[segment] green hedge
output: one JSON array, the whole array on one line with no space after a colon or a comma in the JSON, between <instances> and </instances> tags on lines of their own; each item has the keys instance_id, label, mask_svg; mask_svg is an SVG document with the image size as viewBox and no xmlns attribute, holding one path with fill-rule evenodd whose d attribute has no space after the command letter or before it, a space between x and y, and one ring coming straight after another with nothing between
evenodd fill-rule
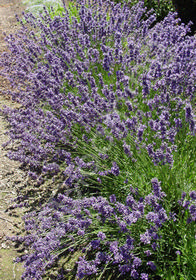
<instances>
[{"instance_id":1,"label":"green hedge","mask_svg":"<svg viewBox=\"0 0 196 280\"><path fill-rule=\"evenodd\" d=\"M147 12L148 11L153 8L156 14L157 18L157 22L158 22L164 19L164 18L168 13L169 11L174 12L175 10L175 8L172 2L172 0L144 0L144 4L147 8ZM139 2L139 0L131 0L133 1L127 0L112 0L113 2L120 3L128 3L129 1L129 5L132 6Z\"/></svg>"}]
</instances>

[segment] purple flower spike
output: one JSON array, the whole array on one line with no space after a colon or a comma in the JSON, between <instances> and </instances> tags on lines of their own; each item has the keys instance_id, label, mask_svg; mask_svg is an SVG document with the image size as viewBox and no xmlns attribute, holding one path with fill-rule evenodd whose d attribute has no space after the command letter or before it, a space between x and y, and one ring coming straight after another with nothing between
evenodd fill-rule
<instances>
[{"instance_id":1,"label":"purple flower spike","mask_svg":"<svg viewBox=\"0 0 196 280\"><path fill-rule=\"evenodd\" d=\"M150 262L147 262L147 266L148 264L152 270L155 271L156 270L156 266L152 261L148 261Z\"/></svg>"},{"instance_id":2,"label":"purple flower spike","mask_svg":"<svg viewBox=\"0 0 196 280\"><path fill-rule=\"evenodd\" d=\"M92 240L91 243L91 245L93 249L97 249L98 248L100 244L100 240Z\"/></svg>"},{"instance_id":3,"label":"purple flower spike","mask_svg":"<svg viewBox=\"0 0 196 280\"><path fill-rule=\"evenodd\" d=\"M139 268L137 267L141 266L142 262L140 258L136 257L133 261L133 267L135 268Z\"/></svg>"},{"instance_id":4,"label":"purple flower spike","mask_svg":"<svg viewBox=\"0 0 196 280\"><path fill-rule=\"evenodd\" d=\"M186 121L190 121L192 118L192 106L188 104L187 104L185 108L185 113Z\"/></svg>"},{"instance_id":5,"label":"purple flower spike","mask_svg":"<svg viewBox=\"0 0 196 280\"><path fill-rule=\"evenodd\" d=\"M77 275L78 278L81 279L85 276L88 276L96 273L97 272L97 268L96 268L95 264L94 264L91 262L86 261L84 257L82 258L80 258L78 262Z\"/></svg>"},{"instance_id":6,"label":"purple flower spike","mask_svg":"<svg viewBox=\"0 0 196 280\"><path fill-rule=\"evenodd\" d=\"M117 166L116 162L113 162L113 167L112 167L110 172L112 172L110 173L116 176L117 176L121 173L120 172L118 165Z\"/></svg>"},{"instance_id":7,"label":"purple flower spike","mask_svg":"<svg viewBox=\"0 0 196 280\"><path fill-rule=\"evenodd\" d=\"M158 198L162 198L163 197L167 195L163 192L161 192L161 188L160 183L161 183L160 181L159 183L157 178L153 178L151 181L153 189L154 195L158 197Z\"/></svg>"},{"instance_id":8,"label":"purple flower spike","mask_svg":"<svg viewBox=\"0 0 196 280\"><path fill-rule=\"evenodd\" d=\"M148 279L148 274L144 273L141 273L140 278L142 280L148 280L149 278Z\"/></svg>"},{"instance_id":9,"label":"purple flower spike","mask_svg":"<svg viewBox=\"0 0 196 280\"><path fill-rule=\"evenodd\" d=\"M106 237L105 233L101 232L100 231L97 235L99 239L100 238L102 240L104 240Z\"/></svg>"},{"instance_id":10,"label":"purple flower spike","mask_svg":"<svg viewBox=\"0 0 196 280\"><path fill-rule=\"evenodd\" d=\"M132 269L131 272L131 277L134 279L138 279L139 278L139 274L136 269Z\"/></svg>"},{"instance_id":11,"label":"purple flower spike","mask_svg":"<svg viewBox=\"0 0 196 280\"><path fill-rule=\"evenodd\" d=\"M189 197L193 200L196 200L196 191L191 191L189 195L191 196Z\"/></svg>"},{"instance_id":12,"label":"purple flower spike","mask_svg":"<svg viewBox=\"0 0 196 280\"><path fill-rule=\"evenodd\" d=\"M116 196L114 194L110 196L110 201L111 203L115 203L116 201Z\"/></svg>"}]
</instances>

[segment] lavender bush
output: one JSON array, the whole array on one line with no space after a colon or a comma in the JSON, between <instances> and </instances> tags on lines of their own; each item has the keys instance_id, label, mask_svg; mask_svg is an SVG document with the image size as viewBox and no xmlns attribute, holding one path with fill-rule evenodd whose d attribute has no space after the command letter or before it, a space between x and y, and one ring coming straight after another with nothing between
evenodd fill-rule
<instances>
[{"instance_id":1,"label":"lavender bush","mask_svg":"<svg viewBox=\"0 0 196 280\"><path fill-rule=\"evenodd\" d=\"M185 192L176 206L176 212L169 212L166 195L162 190L157 178L153 178L151 182L153 191L143 198L138 192L133 190L127 195L125 203L118 202L115 195L110 196L109 201L103 197L93 197L74 200L64 195L60 195L44 207L38 213L32 212L24 217L26 236L17 238L25 244L25 248L29 248L29 253L16 260L24 261L26 269L21 279L42 279L42 275L48 273L50 279L80 279L112 279L116 277L122 279L156 279L152 277L158 275L163 279L169 279L165 273L165 267L170 274L174 273L177 279L179 275L184 275L188 273L189 277L184 279L194 279L195 272L196 249L192 242L195 230L196 212L196 192L192 191L189 195L189 200L185 200ZM71 257L76 251L78 259L71 272L73 278L69 278L70 274L65 265L60 268L58 273L54 274L49 269L65 256ZM178 260L188 253L193 255L188 271L187 263L184 267ZM187 245L185 253L183 248Z\"/></svg>"},{"instance_id":2,"label":"lavender bush","mask_svg":"<svg viewBox=\"0 0 196 280\"><path fill-rule=\"evenodd\" d=\"M71 246L75 235L78 246L74 249L81 251L83 246L91 244L93 249L101 248L102 258L98 264L92 250L82 253L83 258L78 263L78 276L97 277L101 267L105 267L103 275L116 275L126 272L126 277L147 279L156 275L165 279L187 275L192 269L191 263L195 261L194 204L177 204L182 191L191 192L193 199L195 187L195 130L195 97L196 63L195 38L187 35L190 27L181 24L175 13L171 13L161 22L151 27L157 17L149 11L145 20L142 16L147 11L142 2L132 7L102 0L94 2L77 0L75 5L65 10L62 16L51 15L46 8L39 18L31 14L25 14L23 19L18 19L22 27L18 34L6 36L9 52L3 53L1 61L2 72L9 80L14 89L5 93L11 95L13 99L21 103L21 108L16 110L5 108L3 112L10 124L10 141L4 145L14 144L8 155L12 159L20 161L29 173L30 177L36 180L38 186L52 178L54 184L61 183L53 202L40 211L28 214L36 217L35 221L27 221L27 232L32 231L31 235L24 238L26 247L30 246L29 254L21 259L26 261L26 279L41 279L48 267L55 266L57 261L67 254L67 246ZM109 215L98 221L96 216L101 210L90 205L104 202ZM120 248L125 245L125 255L120 256L112 271L115 260L109 249L112 241L118 253L122 253ZM73 231L67 245L66 228L74 210L77 214L73 218ZM96 227L99 231L104 226L102 233L113 232L102 242L95 235ZM153 194L149 196L152 177L162 182L163 193L157 180L153 181ZM143 252L151 247L154 252L152 258ZM187 246L183 240L185 232L190 229ZM134 193L137 187L138 197L134 198L129 194L131 188ZM140 234L150 238L149 243L142 242ZM127 241L128 235L136 241L138 246ZM83 226L77 223L79 215L85 221ZM135 230L133 229L127 215L133 217ZM68 198L63 194L68 189L73 198ZM119 204L125 208L126 214L116 208ZM193 261L187 254L188 247L193 253ZM127 264L125 256L132 247ZM191 223L185 223L189 211ZM170 261L174 270L167 272ZM35 259L35 267L31 270L30 265ZM182 217L180 207L186 207ZM187 264L183 269L182 264L186 258ZM47 193L51 199L53 190ZM129 199L135 208L127 204ZM162 221L157 225L160 213ZM155 259L157 270L153 272ZM110 213L115 213L115 217L110 217ZM83 206L86 200L89 207ZM183 226L178 234L177 228ZM153 233L156 238L148 237ZM138 254L141 247L141 257ZM139 257L138 264L134 264Z\"/></svg>"},{"instance_id":3,"label":"lavender bush","mask_svg":"<svg viewBox=\"0 0 196 280\"><path fill-rule=\"evenodd\" d=\"M24 16L28 26L35 27L35 31L28 32L24 24L18 36L8 36L7 40L10 48L10 53L5 53L2 59L2 64L9 80L17 90L8 93L12 95L13 99L19 101L23 106L18 112L10 109L4 110L8 115L11 127L10 135L13 141L19 145L15 152L10 152L9 157L20 161L30 169L30 175L42 182L44 177L58 175L64 178L66 185L71 186L73 182L82 181L86 178L85 174L97 175L106 173L113 165L108 166L108 162L112 163L118 161L111 157L103 164L104 159L100 158L100 154L105 154L106 146L118 143L126 158L125 165L130 164L130 160L133 150L138 149L143 156L143 150L147 151L146 159L150 158L155 165L173 165L173 153L184 140L187 133L194 134L195 130L194 112L191 106L195 89L195 42L194 38L185 36L188 28L177 24L176 14L169 14L162 23L158 24L152 29L148 28L155 19L154 15L150 16L148 20L140 20L145 10L141 2L130 10L125 6L109 4L105 10L101 9L103 2L98 2L92 6L88 7L78 2L78 17L72 17L71 23L69 13L65 12L64 17L55 17L53 20L47 12L38 19L29 14ZM83 167L75 162L75 153L84 162ZM96 165L97 158L101 159L101 168ZM81 141L83 143L81 155L79 151ZM132 170L132 164L128 167L127 174ZM135 163L137 159L133 157L131 161ZM107 142L103 148L103 139ZM121 174L120 167L119 172L112 175ZM142 160L141 169L144 164Z\"/></svg>"},{"instance_id":4,"label":"lavender bush","mask_svg":"<svg viewBox=\"0 0 196 280\"><path fill-rule=\"evenodd\" d=\"M175 11L175 7L172 2L172 0L157 0L159 1L153 0L144 0L144 6L147 7L147 11L151 10L153 8L156 14L156 23L161 21L162 20L167 16L169 12L173 12ZM138 3L138 0L128 1L130 0L116 0L113 2L118 3L122 3L126 2L130 6L132 6Z\"/></svg>"}]
</instances>

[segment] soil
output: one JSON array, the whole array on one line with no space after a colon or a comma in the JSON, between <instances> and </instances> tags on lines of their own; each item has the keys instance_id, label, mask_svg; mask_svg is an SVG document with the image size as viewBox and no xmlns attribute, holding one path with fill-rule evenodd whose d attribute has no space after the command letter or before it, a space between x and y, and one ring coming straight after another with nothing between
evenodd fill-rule
<instances>
[{"instance_id":1,"label":"soil","mask_svg":"<svg viewBox=\"0 0 196 280\"><path fill-rule=\"evenodd\" d=\"M6 236L11 236L15 235L19 232L22 222L21 216L23 215L22 209L9 210L9 206L13 204L13 200L17 197L19 188L24 184L27 176L20 168L20 163L11 160L6 156L7 152L1 145L10 139L6 133L7 129L8 131L6 119L0 114L0 280L15 280L21 279L21 275L23 270L22 265L13 263L13 259L17 256L17 252L10 241L7 240ZM18 26L17 22L15 18L15 14L21 15L21 13L25 8L21 0L0 0L0 54L4 51L6 51L6 44L4 40L4 32L7 34L13 33L17 30ZM21 106L13 101L9 97L4 95L3 91L9 88L9 82L0 76L0 109L2 109L4 105L14 108Z\"/></svg>"}]
</instances>

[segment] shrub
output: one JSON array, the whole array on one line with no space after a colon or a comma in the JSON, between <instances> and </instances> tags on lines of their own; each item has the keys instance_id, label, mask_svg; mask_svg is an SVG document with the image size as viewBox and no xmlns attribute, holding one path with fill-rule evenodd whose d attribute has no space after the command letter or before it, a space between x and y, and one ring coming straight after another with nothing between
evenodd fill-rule
<instances>
[{"instance_id":1,"label":"shrub","mask_svg":"<svg viewBox=\"0 0 196 280\"><path fill-rule=\"evenodd\" d=\"M42 13L44 9L44 7L46 7L48 11L51 15L53 14L57 15L62 13L64 9L63 8L63 1L61 0L23 0L23 2L26 6L26 8L25 12L32 12L35 16L39 16L39 13Z\"/></svg>"},{"instance_id":2,"label":"shrub","mask_svg":"<svg viewBox=\"0 0 196 280\"><path fill-rule=\"evenodd\" d=\"M151 181L153 191L145 197L140 197L139 193L133 190L128 194L124 203L117 202L115 195L110 196L109 201L103 197L93 197L74 200L61 194L37 213L27 214L24 218L27 235L23 237L19 237L18 241L24 243L25 247L29 249L29 253L16 260L25 262L25 269L22 279L42 279L42 275L47 273L49 279L53 279L54 275L51 269L58 261L67 256L72 257L75 252L79 255L70 273L65 266L59 267L59 273L55 275L56 279L78 279L112 279L116 277L122 279L156 279L152 276L159 275L163 279L169 279L168 275L173 273L176 277L189 274L189 278L182 279L194 279L195 272L196 250L193 238L195 232L196 210L196 192L190 192L189 200L185 200L185 192L179 201L174 212L168 207L166 195L161 189L160 182L154 177ZM186 255L192 253L193 263L187 263L184 267L179 259L183 259ZM185 245L189 244L185 251ZM12 239L16 241L17 237Z\"/></svg>"},{"instance_id":3,"label":"shrub","mask_svg":"<svg viewBox=\"0 0 196 280\"><path fill-rule=\"evenodd\" d=\"M58 250L65 233L61 227L67 224L70 215L78 211L78 203L82 205L86 201L98 203L105 201L108 211L117 207L109 202L110 197L127 207L125 200L130 199L134 202L133 198L128 195L131 187L134 193L138 189L137 205L147 198L151 190L150 179L157 178L153 183L157 192L156 196L165 195L167 199L153 202L152 209L145 205L145 213L138 222L138 234L150 230L147 217L150 211L155 220L160 210L165 219L158 230L163 237L159 242L160 250L156 254L158 268L155 273L151 272L155 258L149 260L149 271L164 279L170 279L168 275L168 249L164 244L165 240L171 250L171 262L175 267L171 277L181 277L191 271L195 253L193 232L195 224L194 203L176 204L182 191L190 192L195 190L195 156L196 152L195 131L195 96L196 65L195 38L186 34L191 29L180 22L175 13L169 13L163 21L152 26L156 18L150 11L144 15L146 9L141 1L133 7L100 0L94 3L78 0L77 4L65 10L62 16L52 15L46 10L39 18L31 14L25 14L23 19L18 19L22 27L19 33L7 36L9 51L3 54L1 60L2 72L11 82L14 90L7 92L13 99L21 103L21 108L17 110L6 108L2 111L10 123L10 135L14 148L9 153L10 158L21 162L29 172L29 176L36 180L38 186L49 179L53 180L54 187L48 195L48 201L54 197L54 201L41 211L28 214L40 218L36 221L27 222L27 231L33 231L34 236L24 237L25 246L31 245L29 254L22 259L26 261L27 270L25 275L39 279L45 272L45 268L52 266L60 255L51 254L51 250ZM117 242L117 236L123 243L118 246L128 245L123 230L126 220L122 213L118 213L114 224L106 218L110 233L114 228L115 238L108 241ZM81 273L93 274L96 270L95 263L89 267L88 261L94 262L95 255L90 251L87 260L81 259L81 267L85 268ZM137 278L137 272L143 279L147 278L147 258L142 251L144 264L141 269L131 267L132 279ZM93 218L93 223L90 228L88 244L96 244L94 237L95 226L100 227L102 221ZM76 235L84 246L83 228L78 228L80 234ZM183 240L185 231L191 229L186 245ZM71 203L70 208L60 202L60 198ZM69 198L59 193L74 191ZM37 273L28 265L34 261ZM193 253L193 260L187 253L188 247ZM103 242L103 250L109 251L108 245ZM135 215L135 209L129 210L129 215ZM136 259L138 251L133 251L133 259ZM163 192L160 191L159 181L162 181ZM47 228L45 217L47 223L51 222L52 228ZM191 218L191 223L186 225L186 218ZM121 272L116 265L114 274ZM181 252L182 256L174 253L174 249ZM185 215L180 219L184 206ZM173 218L168 221L170 211ZM58 208L56 213L52 213L56 206ZM63 246L62 255L67 252ZM182 226L179 236L177 229ZM112 274L111 267L106 273ZM173 223L177 214L177 224ZM58 193L52 193L56 187ZM187 265L181 268L185 260ZM44 250L43 241L46 246Z\"/></svg>"},{"instance_id":4,"label":"shrub","mask_svg":"<svg viewBox=\"0 0 196 280\"><path fill-rule=\"evenodd\" d=\"M178 16L181 18L182 22L186 23L186 24L190 22L191 20L193 25L191 27L191 33L194 34L196 30L196 1L194 0L188 0L184 1L180 0L172 0L173 3L178 13Z\"/></svg>"},{"instance_id":5,"label":"shrub","mask_svg":"<svg viewBox=\"0 0 196 280\"><path fill-rule=\"evenodd\" d=\"M144 5L147 9L147 11L149 11L153 8L156 14L156 23L161 21L162 20L167 16L169 12L175 12L175 7L172 2L172 0L144 0ZM129 1L127 0L114 0L114 2L119 3L129 3L130 8L131 7L138 3L140 1L136 0Z\"/></svg>"},{"instance_id":6,"label":"shrub","mask_svg":"<svg viewBox=\"0 0 196 280\"><path fill-rule=\"evenodd\" d=\"M195 40L191 37L185 37L188 28L177 24L176 14L171 14L153 28L148 28L154 20L154 14L146 20L140 20L145 10L141 2L130 10L125 6L111 4L113 8L110 15L109 7L103 11L101 1L91 8L78 3L78 13L70 19L69 12L65 11L64 17L56 16L53 20L47 12L38 19L30 14L24 15L27 25L21 21L23 27L17 36L9 35L7 41L11 52L3 54L2 63L4 71L11 83L17 90L9 93L13 98L22 104L21 110L4 109L11 126L10 137L18 145L15 150L9 153L9 157L19 161L29 168L31 177L35 178L41 183L45 178L58 176L69 187L78 182L82 186L90 176L93 180L91 184L95 188L101 184L95 183L101 175L105 182L113 180L113 189L106 192L113 193L117 185L122 185L128 173L135 178L144 173L154 177L155 168L150 161L156 166L173 166L173 153L183 143L187 133L194 134L195 130L194 114L190 100L194 97L195 87ZM28 25L35 27L35 31L27 32ZM148 169L144 170L144 157L147 162ZM118 154L123 155L124 160L120 162ZM138 170L134 176L131 170ZM115 147L115 155L110 147ZM140 184L145 184L150 178ZM138 151L141 155L139 160Z\"/></svg>"}]
</instances>

